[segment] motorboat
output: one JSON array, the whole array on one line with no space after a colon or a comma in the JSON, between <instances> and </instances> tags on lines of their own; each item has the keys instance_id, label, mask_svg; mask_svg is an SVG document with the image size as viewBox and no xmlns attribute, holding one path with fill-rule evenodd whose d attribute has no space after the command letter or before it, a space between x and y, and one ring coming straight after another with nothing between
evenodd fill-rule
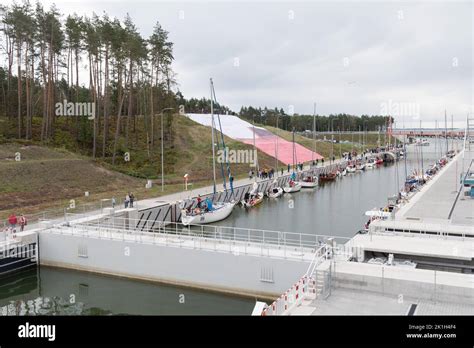
<instances>
[{"instance_id":1,"label":"motorboat","mask_svg":"<svg viewBox=\"0 0 474 348\"><path fill-rule=\"evenodd\" d=\"M227 202L223 203L214 203L210 210L197 207L193 209L182 209L181 221L183 225L187 226L193 224L206 224L215 222L223 220L227 218L231 214L236 202Z\"/></svg>"}]
</instances>

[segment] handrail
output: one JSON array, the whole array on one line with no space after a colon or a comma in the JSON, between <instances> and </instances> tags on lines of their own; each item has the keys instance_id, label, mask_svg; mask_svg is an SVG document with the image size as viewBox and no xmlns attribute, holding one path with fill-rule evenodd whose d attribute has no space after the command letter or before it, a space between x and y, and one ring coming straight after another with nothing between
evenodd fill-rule
<instances>
[{"instance_id":1,"label":"handrail","mask_svg":"<svg viewBox=\"0 0 474 348\"><path fill-rule=\"evenodd\" d=\"M207 233L215 233L232 235L234 232L241 231L249 231L252 233L259 234L263 237L274 235L279 235L282 241L285 237L298 242L299 245L300 236L302 240L314 240L315 243L318 243L324 239L331 238L346 240L351 239L347 237L342 237L320 234L298 233L294 232L273 230L238 227L229 226L211 225L192 224L185 226L178 222L157 221L153 227L151 222L145 223L145 226L144 230L157 231L163 230L176 231L185 231ZM116 217L111 216L109 217L102 217L100 221L95 220L88 222L81 222L78 224L84 224L88 223L103 227L116 226L131 226L126 230L140 230L141 228L136 228L136 223L140 219ZM70 223L74 223L74 221L70 221Z\"/></svg>"},{"instance_id":2,"label":"handrail","mask_svg":"<svg viewBox=\"0 0 474 348\"><path fill-rule=\"evenodd\" d=\"M314 256L310 264L307 269L306 274L305 272L304 277L312 277L316 268L317 267L321 264L322 260L328 259L327 258L327 254L328 250L327 249L328 245L324 244L314 253Z\"/></svg>"},{"instance_id":3,"label":"handrail","mask_svg":"<svg viewBox=\"0 0 474 348\"><path fill-rule=\"evenodd\" d=\"M70 226L62 225L56 225L49 229L49 233L111 240L130 241L134 242L194 249L203 250L208 250L238 254L243 254L265 256L282 259L299 259L307 262L309 258L315 249L308 245L301 246L288 245L284 246L270 243L261 239L239 240L230 240L220 239L218 235L215 237L209 236L202 238L201 236L189 234L187 235L163 232L155 232L129 231L121 229L105 228L94 225L85 225L78 224ZM298 250L298 254L293 252Z\"/></svg>"},{"instance_id":4,"label":"handrail","mask_svg":"<svg viewBox=\"0 0 474 348\"><path fill-rule=\"evenodd\" d=\"M225 241L232 241L254 243L260 243L277 247L285 246L290 247L315 249L321 236L315 235L305 235L306 239L299 238L304 234L292 233L288 233L276 231L261 231L266 233L249 233L260 230L240 228L234 228L229 231L217 228L210 230L205 230L201 229L197 230L187 229L178 229L166 227L159 227L152 229L148 232L142 231L139 229L128 229L112 225L107 225L99 224L94 221L84 222L71 225L77 227L89 228L95 230L101 230L101 229L114 231L120 233L124 233L136 235L149 234L164 234L176 236L184 236L199 237L207 239L213 239Z\"/></svg>"}]
</instances>

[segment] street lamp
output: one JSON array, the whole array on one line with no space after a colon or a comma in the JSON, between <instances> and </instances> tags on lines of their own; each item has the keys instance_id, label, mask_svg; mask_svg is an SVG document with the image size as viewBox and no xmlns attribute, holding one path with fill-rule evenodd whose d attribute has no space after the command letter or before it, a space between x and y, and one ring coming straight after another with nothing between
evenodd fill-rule
<instances>
[{"instance_id":1,"label":"street lamp","mask_svg":"<svg viewBox=\"0 0 474 348\"><path fill-rule=\"evenodd\" d=\"M164 117L163 113L166 111L170 110L174 110L174 108L172 108L168 107L161 110L161 156L161 190L163 193L164 189L164 141L163 122L163 117Z\"/></svg>"}]
</instances>

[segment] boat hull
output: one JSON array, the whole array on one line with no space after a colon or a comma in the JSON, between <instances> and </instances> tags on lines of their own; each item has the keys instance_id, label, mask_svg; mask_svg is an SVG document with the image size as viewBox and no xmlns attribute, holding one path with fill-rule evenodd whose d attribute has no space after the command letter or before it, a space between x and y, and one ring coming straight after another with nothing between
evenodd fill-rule
<instances>
[{"instance_id":1,"label":"boat hull","mask_svg":"<svg viewBox=\"0 0 474 348\"><path fill-rule=\"evenodd\" d=\"M267 196L270 198L277 198L281 196L282 196L283 192L284 192L282 188L280 187L278 187L277 190L277 192L273 192L273 191L267 193Z\"/></svg>"},{"instance_id":2,"label":"boat hull","mask_svg":"<svg viewBox=\"0 0 474 348\"><path fill-rule=\"evenodd\" d=\"M297 183L295 183L295 185L293 187L287 186L286 185L283 189L285 193L292 193L297 192L301 190L301 185L300 185Z\"/></svg>"},{"instance_id":3,"label":"boat hull","mask_svg":"<svg viewBox=\"0 0 474 348\"><path fill-rule=\"evenodd\" d=\"M182 211L182 216L181 218L182 224L186 226L192 224L206 224L215 222L223 220L231 214L234 207L236 203L223 203L222 206L212 211L199 214L195 215L187 215L186 211Z\"/></svg>"},{"instance_id":4,"label":"boat hull","mask_svg":"<svg viewBox=\"0 0 474 348\"><path fill-rule=\"evenodd\" d=\"M250 208L262 203L264 196L265 195L261 192L260 191L257 195L257 197L253 198L248 202L247 202L243 200L241 202L242 206L243 206L246 208Z\"/></svg>"},{"instance_id":5,"label":"boat hull","mask_svg":"<svg viewBox=\"0 0 474 348\"><path fill-rule=\"evenodd\" d=\"M317 186L319 184L316 182L309 182L299 181L301 182L297 182L300 184L301 188L313 188Z\"/></svg>"}]
</instances>

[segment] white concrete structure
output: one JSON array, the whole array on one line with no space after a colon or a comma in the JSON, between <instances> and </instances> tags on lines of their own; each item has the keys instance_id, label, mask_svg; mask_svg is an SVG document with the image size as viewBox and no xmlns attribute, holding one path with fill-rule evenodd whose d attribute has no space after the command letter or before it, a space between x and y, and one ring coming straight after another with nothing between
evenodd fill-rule
<instances>
[{"instance_id":1,"label":"white concrete structure","mask_svg":"<svg viewBox=\"0 0 474 348\"><path fill-rule=\"evenodd\" d=\"M464 189L460 184L460 174L471 166L474 152L459 154L416 194L396 213L394 219L376 221L372 222L367 234L358 234L339 249L352 255L350 260L333 257L320 264L312 274L305 273L307 288L299 302L286 310L275 313L290 315L388 315L474 315L474 200L463 196ZM263 314L274 314L275 303L281 302L281 296ZM320 293L313 294L310 284L315 289L327 289Z\"/></svg>"},{"instance_id":2,"label":"white concrete structure","mask_svg":"<svg viewBox=\"0 0 474 348\"><path fill-rule=\"evenodd\" d=\"M202 232L198 229L179 229L163 225L154 232L142 232L133 228L133 221L125 228L121 227L126 219L116 218L120 221L106 220L72 222L61 224L40 232L39 243L41 247L40 264L166 283L263 298L272 298L284 291L293 281L296 274L302 274L307 268L313 258L317 245L318 237L313 235L304 236L297 234L267 231L259 235L256 230L250 230L245 236L237 231L232 233L221 227L214 227L214 233Z\"/></svg>"}]
</instances>

